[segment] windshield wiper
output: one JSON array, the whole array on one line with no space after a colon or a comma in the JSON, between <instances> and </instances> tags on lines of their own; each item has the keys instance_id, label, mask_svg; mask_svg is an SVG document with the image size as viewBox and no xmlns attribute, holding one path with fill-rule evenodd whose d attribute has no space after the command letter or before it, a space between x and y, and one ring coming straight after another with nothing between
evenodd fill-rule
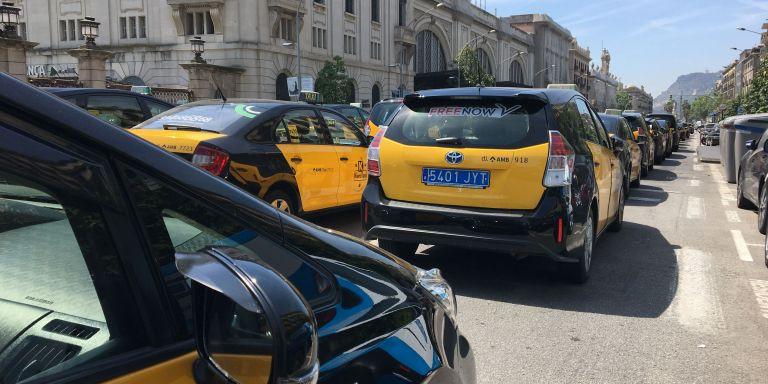
<instances>
[{"instance_id":1,"label":"windshield wiper","mask_svg":"<svg viewBox=\"0 0 768 384\"><path fill-rule=\"evenodd\" d=\"M205 132L220 133L217 131L193 126L173 125L167 124L162 126L166 130L192 131Z\"/></svg>"},{"instance_id":2,"label":"windshield wiper","mask_svg":"<svg viewBox=\"0 0 768 384\"><path fill-rule=\"evenodd\" d=\"M439 144L456 145L462 145L463 143L461 139L462 138L454 137L445 137L443 138L439 138L435 139L435 142Z\"/></svg>"}]
</instances>

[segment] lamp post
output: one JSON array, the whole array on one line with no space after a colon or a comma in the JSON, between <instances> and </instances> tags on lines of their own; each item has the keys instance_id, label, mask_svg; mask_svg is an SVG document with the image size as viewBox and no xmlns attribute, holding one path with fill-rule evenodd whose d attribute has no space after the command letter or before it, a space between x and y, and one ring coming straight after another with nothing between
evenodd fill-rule
<instances>
[{"instance_id":1,"label":"lamp post","mask_svg":"<svg viewBox=\"0 0 768 384\"><path fill-rule=\"evenodd\" d=\"M303 2L299 2L299 4L296 9L295 18L296 29L295 34L297 65L297 71L298 89L299 95L301 95L302 89L301 59L301 55L300 48L301 50L300 37L300 9ZM287 47L294 45L294 42L285 42L280 45Z\"/></svg>"},{"instance_id":2,"label":"lamp post","mask_svg":"<svg viewBox=\"0 0 768 384\"><path fill-rule=\"evenodd\" d=\"M497 75L501 73L501 67L505 62L510 61L516 58L516 57L525 55L528 52L518 51L515 54L508 58L501 61L497 66Z\"/></svg>"},{"instance_id":3,"label":"lamp post","mask_svg":"<svg viewBox=\"0 0 768 384\"><path fill-rule=\"evenodd\" d=\"M389 63L388 68L392 68L396 66L399 67L399 76L398 93L398 97L403 97L402 80L402 63L396 63L394 64L390 64Z\"/></svg>"},{"instance_id":4,"label":"lamp post","mask_svg":"<svg viewBox=\"0 0 768 384\"><path fill-rule=\"evenodd\" d=\"M553 65L546 67L540 70L533 75L533 76L534 82L536 77L536 76L543 72L547 71L556 67L556 66L554 63Z\"/></svg>"},{"instance_id":5,"label":"lamp post","mask_svg":"<svg viewBox=\"0 0 768 384\"><path fill-rule=\"evenodd\" d=\"M20 8L14 6L14 2L3 2L0 5L0 23L3 27L2 34L3 37L16 39L20 38L17 29L19 22L19 18Z\"/></svg>"},{"instance_id":6,"label":"lamp post","mask_svg":"<svg viewBox=\"0 0 768 384\"><path fill-rule=\"evenodd\" d=\"M737 30L749 32L760 35L762 35L762 33L748 29L747 29L743 27L738 27Z\"/></svg>"},{"instance_id":7,"label":"lamp post","mask_svg":"<svg viewBox=\"0 0 768 384\"><path fill-rule=\"evenodd\" d=\"M192 51L194 54L193 62L202 64L206 63L206 60L202 58L202 53L204 53L204 46L205 42L200 36L196 36L192 38L191 37L190 42Z\"/></svg>"},{"instance_id":8,"label":"lamp post","mask_svg":"<svg viewBox=\"0 0 768 384\"><path fill-rule=\"evenodd\" d=\"M99 36L99 27L100 23L95 21L94 17L85 16L80 22L81 29L81 33L85 38L85 43L82 48L91 49L96 49L95 38Z\"/></svg>"}]
</instances>

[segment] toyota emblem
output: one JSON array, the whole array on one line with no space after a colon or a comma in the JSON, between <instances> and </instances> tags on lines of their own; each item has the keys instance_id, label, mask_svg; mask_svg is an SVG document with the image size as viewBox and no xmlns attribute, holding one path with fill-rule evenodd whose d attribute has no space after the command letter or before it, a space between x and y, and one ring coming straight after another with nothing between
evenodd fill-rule
<instances>
[{"instance_id":1,"label":"toyota emblem","mask_svg":"<svg viewBox=\"0 0 768 384\"><path fill-rule=\"evenodd\" d=\"M458 164L462 163L464 159L464 155L460 152L456 151L451 151L453 152L448 152L445 157L447 163L452 164Z\"/></svg>"}]
</instances>

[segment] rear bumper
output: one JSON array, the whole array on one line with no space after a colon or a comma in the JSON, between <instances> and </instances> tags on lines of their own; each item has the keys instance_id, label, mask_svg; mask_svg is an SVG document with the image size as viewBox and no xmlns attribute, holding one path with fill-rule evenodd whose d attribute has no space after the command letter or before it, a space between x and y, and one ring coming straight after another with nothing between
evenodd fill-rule
<instances>
[{"instance_id":1,"label":"rear bumper","mask_svg":"<svg viewBox=\"0 0 768 384\"><path fill-rule=\"evenodd\" d=\"M572 217L563 197L564 188L551 188L547 190L538 207L532 211L514 211L429 205L390 200L385 197L377 178L371 177L363 195L363 231L366 239L382 239L413 243L450 246L508 253L520 257L533 255L547 257L558 262L575 262L574 258L568 256L566 251L582 245L573 244L568 234L573 225L570 221ZM557 220L563 218L563 242L557 242Z\"/></svg>"}]
</instances>

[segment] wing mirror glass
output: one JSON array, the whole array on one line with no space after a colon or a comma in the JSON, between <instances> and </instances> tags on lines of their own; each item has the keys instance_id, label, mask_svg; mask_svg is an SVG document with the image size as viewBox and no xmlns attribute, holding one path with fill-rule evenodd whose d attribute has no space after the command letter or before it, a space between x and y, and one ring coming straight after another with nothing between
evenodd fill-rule
<instances>
[{"instance_id":1,"label":"wing mirror glass","mask_svg":"<svg viewBox=\"0 0 768 384\"><path fill-rule=\"evenodd\" d=\"M615 136L612 136L611 138L614 150L617 152L623 151L625 147L625 144L623 140Z\"/></svg>"},{"instance_id":2,"label":"wing mirror glass","mask_svg":"<svg viewBox=\"0 0 768 384\"><path fill-rule=\"evenodd\" d=\"M194 371L197 382L315 384L318 378L319 366L317 354L317 325L310 307L294 287L281 275L255 257L237 257L245 251L232 248L216 247L197 253L176 253L176 265L180 273L190 279L193 293L195 335L199 358Z\"/></svg>"},{"instance_id":3,"label":"wing mirror glass","mask_svg":"<svg viewBox=\"0 0 768 384\"><path fill-rule=\"evenodd\" d=\"M745 145L747 150L755 150L757 147L757 140L753 140L755 139L746 141Z\"/></svg>"}]
</instances>

